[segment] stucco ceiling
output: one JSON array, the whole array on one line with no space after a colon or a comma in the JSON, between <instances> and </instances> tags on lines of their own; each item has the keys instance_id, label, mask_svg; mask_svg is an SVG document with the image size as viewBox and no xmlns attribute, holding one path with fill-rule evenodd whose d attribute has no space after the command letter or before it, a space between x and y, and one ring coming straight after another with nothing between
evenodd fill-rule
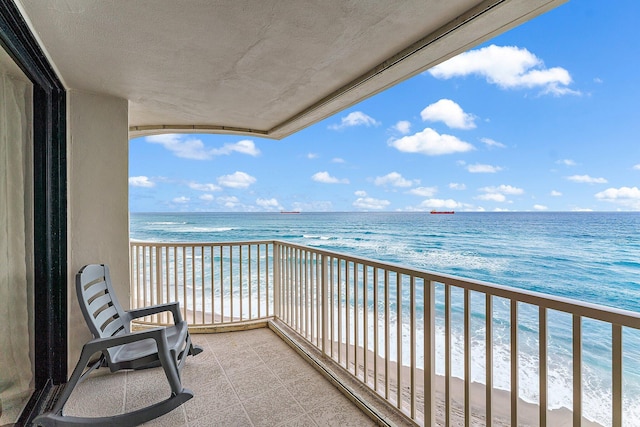
<instances>
[{"instance_id":1,"label":"stucco ceiling","mask_svg":"<svg viewBox=\"0 0 640 427\"><path fill-rule=\"evenodd\" d=\"M274 138L281 138L329 116L560 4L566 0L402 0L398 1L346 0L218 0L16 0L65 85L71 89L110 94L130 100L130 136L174 132L224 132L254 134Z\"/></svg>"}]
</instances>

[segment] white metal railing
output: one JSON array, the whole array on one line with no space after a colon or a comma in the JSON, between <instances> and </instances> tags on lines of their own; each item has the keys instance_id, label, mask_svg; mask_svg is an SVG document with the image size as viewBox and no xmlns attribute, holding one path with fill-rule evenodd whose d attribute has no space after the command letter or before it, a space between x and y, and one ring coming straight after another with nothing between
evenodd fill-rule
<instances>
[{"instance_id":1,"label":"white metal railing","mask_svg":"<svg viewBox=\"0 0 640 427\"><path fill-rule=\"evenodd\" d=\"M192 325L214 326L220 324L231 324L273 317L273 242L256 241L252 242L212 243L163 243L131 242L131 308L172 301L180 301L184 318ZM166 323L166 317L146 317L150 323Z\"/></svg>"},{"instance_id":2,"label":"white metal railing","mask_svg":"<svg viewBox=\"0 0 640 427\"><path fill-rule=\"evenodd\" d=\"M589 376L593 347L606 347L610 395L597 397L609 401L609 424L615 426L632 425L624 404L638 397L628 396L623 387L623 359L640 364L639 360L625 356L623 337L637 338L640 327L640 314L411 268L279 241L260 242L185 244L132 243L132 306L163 302L168 299L180 299L191 325L214 325L277 317L373 391L421 425L470 425L474 419L490 426L500 416L513 426L520 424L519 410L526 400L538 406L537 425L550 426L551 383L560 375L572 389L570 406L574 426L581 425L585 407L585 384L593 380ZM527 394L519 380L536 376L537 392ZM507 409L495 402L499 393L503 400L507 394Z\"/></svg>"}]
</instances>

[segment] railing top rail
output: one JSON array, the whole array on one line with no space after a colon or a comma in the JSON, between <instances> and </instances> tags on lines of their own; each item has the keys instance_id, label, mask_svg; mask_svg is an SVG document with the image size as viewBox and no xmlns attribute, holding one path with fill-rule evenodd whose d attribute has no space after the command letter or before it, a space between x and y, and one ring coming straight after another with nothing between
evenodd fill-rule
<instances>
[{"instance_id":1,"label":"railing top rail","mask_svg":"<svg viewBox=\"0 0 640 427\"><path fill-rule=\"evenodd\" d=\"M130 240L130 246L159 247L191 247L230 246L241 246L264 244L274 244L273 240L244 241L207 242L163 242Z\"/></svg>"}]
</instances>

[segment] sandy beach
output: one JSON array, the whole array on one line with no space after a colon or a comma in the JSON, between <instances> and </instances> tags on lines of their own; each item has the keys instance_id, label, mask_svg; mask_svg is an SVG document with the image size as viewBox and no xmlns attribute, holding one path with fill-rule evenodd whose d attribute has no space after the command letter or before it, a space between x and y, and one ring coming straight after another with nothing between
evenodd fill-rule
<instances>
[{"instance_id":1,"label":"sandy beach","mask_svg":"<svg viewBox=\"0 0 640 427\"><path fill-rule=\"evenodd\" d=\"M455 377L450 377L450 423L454 426L464 426L464 410L465 380ZM494 426L511 426L511 395L509 391L493 388L492 395L492 417ZM470 389L471 424L475 426L486 426L486 384L471 382ZM539 405L518 398L518 426L539 426ZM441 375L435 375L436 426L445 425L445 377ZM568 427L573 425L573 412L567 408L547 410L547 425L557 427ZM415 409L419 420L423 420L424 404L424 373L422 369L416 368L414 373L415 389ZM410 413L411 390L410 385L411 371L409 367L403 366L401 370L403 410L406 414ZM397 363L389 361L389 394L392 402L397 402ZM382 357L378 357L378 394L385 396L385 381L384 376L385 362ZM372 351L367 351L368 384L371 389L374 383L373 361L375 356ZM358 379L364 383L364 355L361 347L358 356ZM354 347L350 345L349 362L349 372L354 375ZM582 417L582 427L602 427L601 425ZM342 344L341 349L342 360L341 367L345 368L346 345ZM334 357L337 353L338 344L334 341Z\"/></svg>"}]
</instances>

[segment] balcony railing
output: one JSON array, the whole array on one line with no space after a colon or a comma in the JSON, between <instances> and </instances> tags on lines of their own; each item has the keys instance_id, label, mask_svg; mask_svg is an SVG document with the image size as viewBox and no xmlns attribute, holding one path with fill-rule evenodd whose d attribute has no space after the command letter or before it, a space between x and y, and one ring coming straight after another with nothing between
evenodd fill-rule
<instances>
[{"instance_id":1,"label":"balcony railing","mask_svg":"<svg viewBox=\"0 0 640 427\"><path fill-rule=\"evenodd\" d=\"M559 376L571 388L570 405L574 426L581 425L590 397L585 388L603 368L607 393L597 397L607 409L606 423L615 426L630 425L632 414L627 404L637 398L622 382L629 370L622 364L635 358L622 343L639 338L640 314L512 288L480 282L278 241L213 243L131 243L131 307L179 300L186 319L195 327L214 328L278 318L356 379L420 425L463 423L468 426L475 418L490 426L500 410L511 425L518 425L520 409L527 401L537 406L535 425L551 425L549 414L558 397L553 394ZM496 403L498 396L508 396L507 410ZM167 319L158 317L145 319L151 323L165 323Z\"/></svg>"}]
</instances>

